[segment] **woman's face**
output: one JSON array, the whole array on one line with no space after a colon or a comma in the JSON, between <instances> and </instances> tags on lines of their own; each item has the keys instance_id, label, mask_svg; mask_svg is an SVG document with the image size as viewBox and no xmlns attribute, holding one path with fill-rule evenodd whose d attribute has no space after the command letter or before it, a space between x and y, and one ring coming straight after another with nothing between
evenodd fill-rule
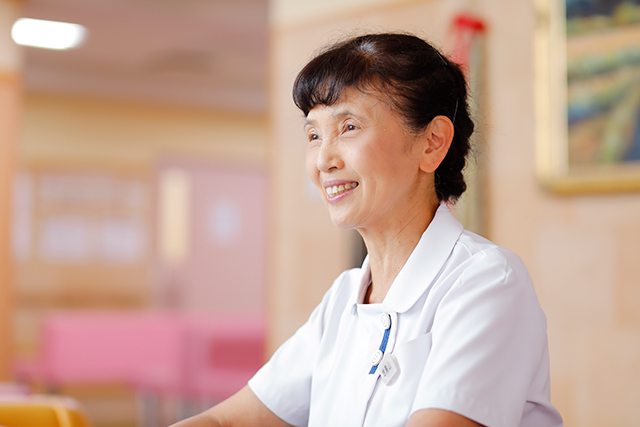
<instances>
[{"instance_id":1,"label":"woman's face","mask_svg":"<svg viewBox=\"0 0 640 427\"><path fill-rule=\"evenodd\" d=\"M354 89L347 89L339 101L331 106L317 106L309 112L305 126L308 142L306 165L308 174L320 192L328 208L332 221L341 228L372 229L393 226L424 207L424 202L427 198L428 181L433 178L419 169L422 153L421 144L414 144L416 137L406 129L400 117L374 94L363 93Z\"/></svg>"}]
</instances>

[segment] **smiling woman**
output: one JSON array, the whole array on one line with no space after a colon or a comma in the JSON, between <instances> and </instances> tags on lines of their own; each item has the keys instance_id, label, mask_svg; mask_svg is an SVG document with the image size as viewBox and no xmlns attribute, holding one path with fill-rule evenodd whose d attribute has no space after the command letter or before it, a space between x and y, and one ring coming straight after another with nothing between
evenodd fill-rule
<instances>
[{"instance_id":1,"label":"smiling woman","mask_svg":"<svg viewBox=\"0 0 640 427\"><path fill-rule=\"evenodd\" d=\"M350 39L326 49L301 71L294 85L294 101L306 116L305 129L308 139L306 167L336 226L358 230L370 253L361 267L341 273L309 319L237 395L179 426L377 426L438 426L561 427L561 416L549 402L549 366L545 317L539 305L527 270L518 256L464 229L447 208L467 189L462 174L474 125L468 114L466 83L460 68L423 40L408 34L371 34Z\"/></svg>"}]
</instances>

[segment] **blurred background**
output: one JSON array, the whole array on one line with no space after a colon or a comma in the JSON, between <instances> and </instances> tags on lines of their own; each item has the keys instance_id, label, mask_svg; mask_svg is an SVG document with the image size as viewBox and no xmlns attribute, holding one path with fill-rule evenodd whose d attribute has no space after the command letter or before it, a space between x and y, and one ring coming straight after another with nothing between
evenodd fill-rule
<instances>
[{"instance_id":1,"label":"blurred background","mask_svg":"<svg viewBox=\"0 0 640 427\"><path fill-rule=\"evenodd\" d=\"M478 127L475 158L468 172L470 190L455 212L469 228L518 253L528 266L548 320L553 400L569 426L640 426L640 197L637 192L560 195L546 191L536 178L536 79L535 42L542 15L539 1L479 0L0 0L0 381L8 394L48 393L74 397L95 427L165 425L231 394L305 320L340 271L359 264L364 254L356 233L335 229L305 174L302 120L291 99L291 85L301 67L321 47L353 33L402 29L423 36L467 66ZM84 43L72 50L52 50L18 46L9 37L15 20L22 17L77 23L87 28Z\"/></svg>"}]
</instances>

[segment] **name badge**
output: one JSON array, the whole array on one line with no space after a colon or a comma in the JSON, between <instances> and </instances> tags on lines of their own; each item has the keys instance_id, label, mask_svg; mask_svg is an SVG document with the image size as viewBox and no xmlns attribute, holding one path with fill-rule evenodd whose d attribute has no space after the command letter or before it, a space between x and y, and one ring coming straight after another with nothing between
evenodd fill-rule
<instances>
[{"instance_id":1,"label":"name badge","mask_svg":"<svg viewBox=\"0 0 640 427\"><path fill-rule=\"evenodd\" d=\"M399 369L398 364L393 354L385 354L383 358L378 367L381 377L385 384L389 384L399 373Z\"/></svg>"}]
</instances>

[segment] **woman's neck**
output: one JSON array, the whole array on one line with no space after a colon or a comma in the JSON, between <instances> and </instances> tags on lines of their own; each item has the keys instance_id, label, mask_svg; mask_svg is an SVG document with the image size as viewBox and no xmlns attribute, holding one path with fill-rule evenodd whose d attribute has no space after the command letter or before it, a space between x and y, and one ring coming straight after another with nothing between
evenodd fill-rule
<instances>
[{"instance_id":1,"label":"woman's neck","mask_svg":"<svg viewBox=\"0 0 640 427\"><path fill-rule=\"evenodd\" d=\"M365 295L364 303L379 303L383 301L392 284L418 243L422 235L432 221L439 204L436 200L402 220L397 220L378 230L364 229L358 230L362 236L368 251L372 282Z\"/></svg>"}]
</instances>

